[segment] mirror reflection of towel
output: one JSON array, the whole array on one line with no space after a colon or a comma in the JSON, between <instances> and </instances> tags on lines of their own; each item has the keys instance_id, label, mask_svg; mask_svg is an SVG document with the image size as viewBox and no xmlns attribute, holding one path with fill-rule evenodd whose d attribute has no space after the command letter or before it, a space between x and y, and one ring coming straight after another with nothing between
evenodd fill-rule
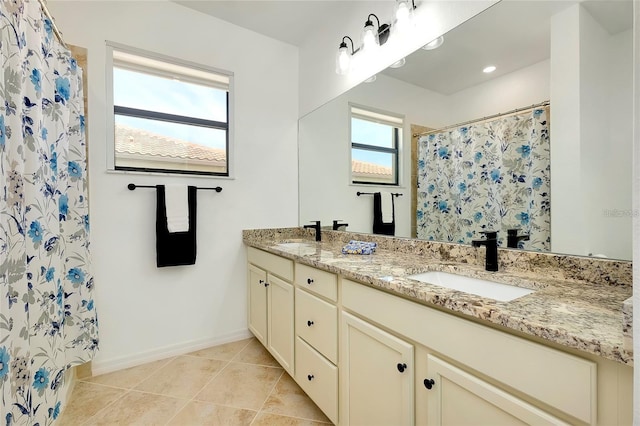
<instances>
[{"instance_id":1,"label":"mirror reflection of towel","mask_svg":"<svg viewBox=\"0 0 640 426\"><path fill-rule=\"evenodd\" d=\"M391 222L383 222L382 205L382 197L380 192L374 193L373 212L373 234L391 235L395 235L395 208L393 196L389 193L387 193L391 200L391 208L392 212L391 217Z\"/></svg>"},{"instance_id":2,"label":"mirror reflection of towel","mask_svg":"<svg viewBox=\"0 0 640 426\"><path fill-rule=\"evenodd\" d=\"M195 264L196 258L196 223L197 201L197 188L194 186L188 186L188 198L189 226L188 231L170 233L167 226L166 207L165 189L164 185L156 185L157 198L156 221L156 243L157 267L175 266L182 265L191 265Z\"/></svg>"}]
</instances>

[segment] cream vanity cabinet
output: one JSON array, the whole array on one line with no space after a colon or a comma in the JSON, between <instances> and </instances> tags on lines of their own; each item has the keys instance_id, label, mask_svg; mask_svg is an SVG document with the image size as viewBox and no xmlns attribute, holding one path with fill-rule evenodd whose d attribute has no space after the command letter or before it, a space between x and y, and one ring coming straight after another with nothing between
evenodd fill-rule
<instances>
[{"instance_id":1,"label":"cream vanity cabinet","mask_svg":"<svg viewBox=\"0 0 640 426\"><path fill-rule=\"evenodd\" d=\"M481 425L522 424L623 425L632 423L633 368L589 354L573 355L570 350L561 350L393 295L357 282L253 248L249 248L249 328L333 423L343 425Z\"/></svg>"},{"instance_id":2,"label":"cream vanity cabinet","mask_svg":"<svg viewBox=\"0 0 640 426\"><path fill-rule=\"evenodd\" d=\"M296 372L295 377L296 381L301 387L333 423L338 423L338 338L337 275L313 268L306 265L295 263L295 329L296 335L295 354Z\"/></svg>"},{"instance_id":3,"label":"cream vanity cabinet","mask_svg":"<svg viewBox=\"0 0 640 426\"><path fill-rule=\"evenodd\" d=\"M350 280L341 279L342 322L341 355L341 424L411 424L413 419L397 414L391 423L384 418L385 400L404 405L408 415L415 415L414 422L420 425L455 425L548 424L619 425L630 424L632 409L632 368L594 356L578 356L404 299ZM371 376L376 375L390 363L402 358L400 347L410 354L413 347L413 358L406 355L406 371L414 382L413 387L402 385L397 376L389 375L386 390L375 376L367 381L362 365L369 366ZM354 410L361 411L361 400L370 401L369 410L382 412L372 417L355 418L350 414ZM354 349L354 329L361 333ZM357 377L359 390L354 389L352 376ZM386 396L378 400L377 392Z\"/></svg>"},{"instance_id":4,"label":"cream vanity cabinet","mask_svg":"<svg viewBox=\"0 0 640 426\"><path fill-rule=\"evenodd\" d=\"M259 250L249 247L248 252L248 275L249 297L248 322L249 328L260 342L264 345L279 363L292 375L294 374L294 288L292 284L293 278L293 261Z\"/></svg>"},{"instance_id":5,"label":"cream vanity cabinet","mask_svg":"<svg viewBox=\"0 0 640 426\"><path fill-rule=\"evenodd\" d=\"M353 425L412 425L414 418L414 349L413 345L344 311L342 315L341 354L341 396L341 423Z\"/></svg>"}]
</instances>

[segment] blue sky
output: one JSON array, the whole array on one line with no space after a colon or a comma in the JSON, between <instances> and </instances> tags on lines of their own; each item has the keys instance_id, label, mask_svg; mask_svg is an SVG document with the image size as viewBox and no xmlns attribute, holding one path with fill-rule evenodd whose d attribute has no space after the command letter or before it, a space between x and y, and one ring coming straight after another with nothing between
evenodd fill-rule
<instances>
[{"instance_id":1,"label":"blue sky","mask_svg":"<svg viewBox=\"0 0 640 426\"><path fill-rule=\"evenodd\" d=\"M114 104L116 105L217 121L226 122L226 91L214 88L136 72L118 68L114 68ZM225 132L220 130L130 117L116 116L116 123L183 140L210 147L224 149L226 145Z\"/></svg>"},{"instance_id":2,"label":"blue sky","mask_svg":"<svg viewBox=\"0 0 640 426\"><path fill-rule=\"evenodd\" d=\"M392 148L392 127L376 123L370 121L353 118L351 126L352 132L352 142ZM376 164L387 167L392 167L393 161L393 156L389 154L356 149L352 151L352 159Z\"/></svg>"}]
</instances>

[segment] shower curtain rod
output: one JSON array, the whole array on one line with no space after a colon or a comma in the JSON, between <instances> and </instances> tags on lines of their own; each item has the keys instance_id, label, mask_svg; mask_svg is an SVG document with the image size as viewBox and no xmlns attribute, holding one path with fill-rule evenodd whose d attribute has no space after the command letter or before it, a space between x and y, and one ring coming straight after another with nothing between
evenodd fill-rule
<instances>
[{"instance_id":1,"label":"shower curtain rod","mask_svg":"<svg viewBox=\"0 0 640 426\"><path fill-rule=\"evenodd\" d=\"M529 106L515 109L507 112L492 115L481 118L459 123L453 125L438 129L420 133L414 133L413 137L423 136L438 133L461 126L477 123L504 116L512 115L513 114L530 110L544 106L550 106L550 101L548 100L543 102Z\"/></svg>"},{"instance_id":2,"label":"shower curtain rod","mask_svg":"<svg viewBox=\"0 0 640 426\"><path fill-rule=\"evenodd\" d=\"M49 20L51 23L53 31L59 41L62 45L64 47L68 50L69 48L63 39L62 34L59 30L52 15L51 14L46 5L45 0L38 0L39 3L43 12Z\"/></svg>"}]
</instances>

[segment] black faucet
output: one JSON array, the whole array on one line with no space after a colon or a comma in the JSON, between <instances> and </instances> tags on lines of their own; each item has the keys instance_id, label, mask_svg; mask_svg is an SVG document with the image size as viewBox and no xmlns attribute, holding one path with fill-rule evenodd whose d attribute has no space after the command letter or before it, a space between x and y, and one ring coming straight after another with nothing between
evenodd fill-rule
<instances>
[{"instance_id":1,"label":"black faucet","mask_svg":"<svg viewBox=\"0 0 640 426\"><path fill-rule=\"evenodd\" d=\"M332 230L336 231L340 229L339 228L343 226L346 227L348 226L348 223L340 223L339 224L340 220L333 220L333 223Z\"/></svg>"},{"instance_id":2,"label":"black faucet","mask_svg":"<svg viewBox=\"0 0 640 426\"><path fill-rule=\"evenodd\" d=\"M321 221L312 221L313 225L304 225L304 228L312 229L311 228L315 229L315 239L317 242L321 241Z\"/></svg>"},{"instance_id":3,"label":"black faucet","mask_svg":"<svg viewBox=\"0 0 640 426\"><path fill-rule=\"evenodd\" d=\"M497 237L497 231L486 231L480 233L485 234L486 238L479 240L472 240L472 247L479 247L482 245L486 245L486 262L485 269L488 271L498 271L498 255L497 248L498 244Z\"/></svg>"},{"instance_id":4,"label":"black faucet","mask_svg":"<svg viewBox=\"0 0 640 426\"><path fill-rule=\"evenodd\" d=\"M528 241L530 238L529 234L522 235L518 236L517 234L518 234L519 229L508 229L507 232L507 247L512 248L518 248L518 242L521 241Z\"/></svg>"}]
</instances>

